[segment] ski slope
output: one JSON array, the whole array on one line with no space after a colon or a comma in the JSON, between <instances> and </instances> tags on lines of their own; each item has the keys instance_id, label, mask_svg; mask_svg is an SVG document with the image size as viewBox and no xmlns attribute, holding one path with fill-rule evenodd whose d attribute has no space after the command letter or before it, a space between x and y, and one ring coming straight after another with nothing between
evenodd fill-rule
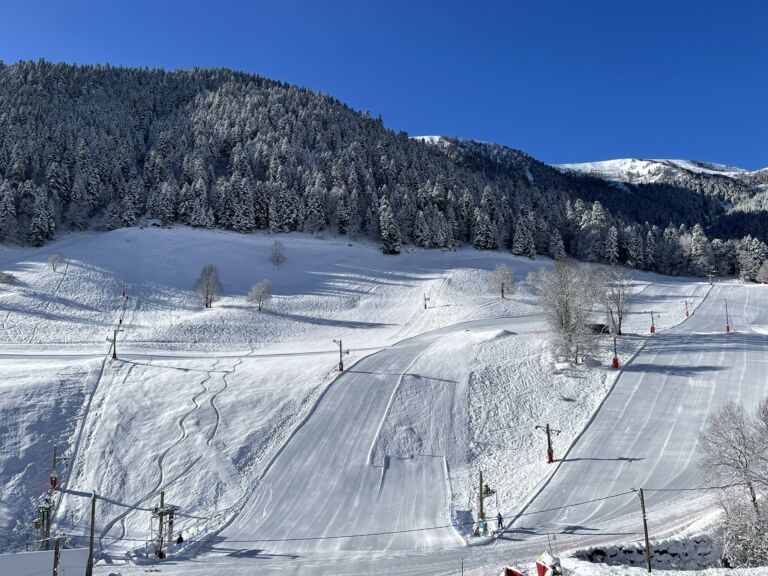
<instances>
[{"instance_id":1,"label":"ski slope","mask_svg":"<svg viewBox=\"0 0 768 576\"><path fill-rule=\"evenodd\" d=\"M263 574L306 568L317 574L372 573L433 574L455 570L460 562L491 573L510 556L528 558L541 552L549 529L564 547L637 538L637 500L633 495L581 507L570 504L632 489L689 487L697 482L694 443L703 419L730 396L750 404L762 393L753 379L768 328L762 286L709 285L698 280L636 273L638 289L619 350L622 361L639 354L615 382L610 342L605 339L592 360L581 367L556 366L547 350L547 328L534 297L524 285L507 301L487 292L488 273L499 261L509 264L519 280L550 262L468 249L451 252L415 250L395 258L382 256L374 246L295 235L283 237L289 259L278 269L267 259L273 237L192 230L125 229L103 234L78 234L42 249L3 251L0 266L18 276L20 284L2 291L0 441L9 448L0 455L0 529L10 544L23 541L35 497L45 488L53 443L72 460L61 480L67 490L57 510L57 525L73 534L86 533L88 496L94 489L101 497L96 544L106 562L97 573L141 574L145 567L123 564L125 552L138 548L147 535L148 512L161 490L188 515L176 524L195 545L162 571L181 574L253 573L255 561ZM477 470L498 492L498 506L507 518L523 513L511 531L492 546L465 546L467 533L453 523L474 520ZM692 520L710 504L694 494L648 492L654 535L661 536ZM219 265L226 294L210 311L201 309L191 289L201 266L208 261ZM543 440L532 428L545 421L564 431L555 441L556 456L562 456L599 407L596 417L556 469L543 462ZM243 299L251 283L271 278L276 295L266 314L257 314ZM108 336L119 317L123 317L119 362L104 362ZM727 295L737 334L723 335L722 299ZM61 250L67 266L55 274L45 265L48 253ZM337 377L338 339L343 337L348 371ZM647 341L651 310L660 333ZM685 300L695 314L682 324ZM532 513L560 505L568 508L545 514ZM124 284L130 299L119 298ZM495 516L496 501L486 504Z\"/></svg>"}]
</instances>

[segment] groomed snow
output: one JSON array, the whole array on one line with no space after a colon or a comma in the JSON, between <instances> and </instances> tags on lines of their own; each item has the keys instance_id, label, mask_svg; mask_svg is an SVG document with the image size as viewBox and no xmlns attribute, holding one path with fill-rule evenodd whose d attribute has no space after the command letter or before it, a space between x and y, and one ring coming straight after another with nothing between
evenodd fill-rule
<instances>
[{"instance_id":1,"label":"groomed snow","mask_svg":"<svg viewBox=\"0 0 768 576\"><path fill-rule=\"evenodd\" d=\"M473 517L477 472L482 467L505 515L589 497L577 479L594 475L594 493L611 493L646 478L634 472L648 468L657 484L695 482L693 459L667 470L622 463L620 478L588 450L632 435L593 424L568 453L580 459L555 468L543 463L545 440L532 427L547 422L564 432L555 439L556 455L564 455L599 407L595 422L633 398L654 398L659 385L679 386L689 372L655 369L654 364L686 364L690 373L712 365L725 378L726 388L701 387L702 393L647 403L659 423L683 406L696 420L681 432L681 448L692 454L696 426L739 380L744 330L759 348L765 314L761 287L717 286L713 295L702 281L637 273L638 293L619 352L623 362L639 354L616 384L608 339L588 364L560 368L546 350L546 325L531 293L523 286L505 301L486 291L488 275L497 263L506 262L520 279L550 262L464 248L455 252L415 250L387 258L373 245L295 235L282 236L288 260L278 269L268 259L274 236L180 229L124 229L108 233L75 235L41 249L7 250L0 254L0 268L15 273L20 283L0 291L3 389L0 442L12 448L0 454L0 525L12 544L21 543L49 474L52 444L71 457L69 469L59 471L66 491L57 511L58 526L74 535L86 533L88 493L101 494L97 536L102 559L118 564L147 537L150 508L160 490L185 513L175 524L193 545L161 570L170 574L252 573L256 561L261 573L311 569L315 573L449 573L464 556L469 566L500 567L508 558L530 559L544 548L543 525L561 533L564 545L602 541L606 525L621 539L635 519L632 503L593 510L602 531L584 535L568 514L526 519L493 546L463 547L466 532L449 524ZM209 261L218 265L226 295L209 310L203 310L191 290L201 266ZM244 300L251 283L270 278L276 298L259 314ZM720 347L719 303L726 291L740 333ZM683 520L674 498L663 499L655 530L670 530ZM106 361L107 337L122 316L118 362ZM140 574L146 567L101 565L97 573ZM350 370L337 379L338 337L351 352L344 360ZM654 439L647 446L655 459L680 456ZM51 251L61 251L66 265L54 274L45 263ZM702 334L706 356L694 356L685 348ZM650 310L654 310L659 334L646 344ZM758 390L743 385L738 397L751 402ZM560 468L540 497L534 498L554 469ZM685 298L694 314L682 325ZM580 527L588 521L577 507L573 513Z\"/></svg>"}]
</instances>

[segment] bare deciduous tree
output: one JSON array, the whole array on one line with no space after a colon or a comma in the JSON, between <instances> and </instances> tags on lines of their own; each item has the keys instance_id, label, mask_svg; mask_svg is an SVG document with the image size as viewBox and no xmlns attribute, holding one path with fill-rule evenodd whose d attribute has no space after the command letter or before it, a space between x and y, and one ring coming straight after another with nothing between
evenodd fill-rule
<instances>
[{"instance_id":1,"label":"bare deciduous tree","mask_svg":"<svg viewBox=\"0 0 768 576\"><path fill-rule=\"evenodd\" d=\"M499 293L502 299L506 297L504 295L513 293L515 289L514 282L514 273L504 264L498 264L492 273L490 278L489 287L490 291L494 293Z\"/></svg>"},{"instance_id":2,"label":"bare deciduous tree","mask_svg":"<svg viewBox=\"0 0 768 576\"><path fill-rule=\"evenodd\" d=\"M625 315L628 313L630 302L634 293L635 285L630 275L625 271L619 268L611 267L604 271L600 282L602 290L601 295L601 299L606 309L612 335L622 335L622 327Z\"/></svg>"},{"instance_id":3,"label":"bare deciduous tree","mask_svg":"<svg viewBox=\"0 0 768 576\"><path fill-rule=\"evenodd\" d=\"M271 300L272 295L271 288L271 284L269 280L263 280L260 282L253 285L247 297L248 301L257 305L257 308L260 312L265 304Z\"/></svg>"},{"instance_id":4,"label":"bare deciduous tree","mask_svg":"<svg viewBox=\"0 0 768 576\"><path fill-rule=\"evenodd\" d=\"M273 242L271 254L271 259L275 265L279 267L285 260L285 248L282 242L277 240Z\"/></svg>"},{"instance_id":5,"label":"bare deciduous tree","mask_svg":"<svg viewBox=\"0 0 768 576\"><path fill-rule=\"evenodd\" d=\"M58 267L62 261L62 256L60 252L54 252L48 257L48 262L51 267L53 272L56 272Z\"/></svg>"},{"instance_id":6,"label":"bare deciduous tree","mask_svg":"<svg viewBox=\"0 0 768 576\"><path fill-rule=\"evenodd\" d=\"M576 363L593 348L595 340L590 327L590 316L595 309L599 293L599 284L595 275L588 269L568 260L556 261L554 268L540 270L529 278L532 289L539 294L539 303L543 308L553 333L555 351L563 357L572 358Z\"/></svg>"},{"instance_id":7,"label":"bare deciduous tree","mask_svg":"<svg viewBox=\"0 0 768 576\"><path fill-rule=\"evenodd\" d=\"M204 302L206 308L212 307L213 302L219 299L223 293L223 288L218 276L218 271L215 265L211 264L206 264L203 268L200 276L197 281L195 289L198 294Z\"/></svg>"},{"instance_id":8,"label":"bare deciduous tree","mask_svg":"<svg viewBox=\"0 0 768 576\"><path fill-rule=\"evenodd\" d=\"M725 513L724 554L732 566L756 566L768 562L768 535L764 528L768 517L763 509L763 503L768 494L768 478L766 474L768 459L768 400L763 400L754 415L748 415L742 406L732 403L709 417L705 429L700 435L698 447L701 457L699 464L703 477L708 484L721 487L718 491L719 499Z\"/></svg>"}]
</instances>

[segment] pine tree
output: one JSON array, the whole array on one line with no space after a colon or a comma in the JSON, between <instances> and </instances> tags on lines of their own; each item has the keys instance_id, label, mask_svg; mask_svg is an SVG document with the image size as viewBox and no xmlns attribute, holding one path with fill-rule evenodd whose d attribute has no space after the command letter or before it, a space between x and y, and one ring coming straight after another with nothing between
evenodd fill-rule
<instances>
[{"instance_id":1,"label":"pine tree","mask_svg":"<svg viewBox=\"0 0 768 576\"><path fill-rule=\"evenodd\" d=\"M38 247L54 237L55 229L54 212L52 204L48 196L46 188L42 187L36 190L34 206L28 234L28 239L31 244Z\"/></svg>"},{"instance_id":2,"label":"pine tree","mask_svg":"<svg viewBox=\"0 0 768 576\"><path fill-rule=\"evenodd\" d=\"M656 261L656 240L655 235L652 230L648 230L646 237L644 249L645 249L644 257L645 269L655 269Z\"/></svg>"},{"instance_id":3,"label":"pine tree","mask_svg":"<svg viewBox=\"0 0 768 576\"><path fill-rule=\"evenodd\" d=\"M163 225L170 225L174 220L174 208L178 194L178 187L174 180L171 182L165 182L158 188L151 193L147 205L148 214L150 218L156 218L160 220Z\"/></svg>"},{"instance_id":4,"label":"pine tree","mask_svg":"<svg viewBox=\"0 0 768 576\"><path fill-rule=\"evenodd\" d=\"M424 215L423 211L419 211L416 217L413 233L413 242L418 246L425 248L430 248L432 245L432 233Z\"/></svg>"},{"instance_id":5,"label":"pine tree","mask_svg":"<svg viewBox=\"0 0 768 576\"><path fill-rule=\"evenodd\" d=\"M512 253L516 255L527 256L531 258L535 258L536 252L535 244L533 236L533 225L532 218L527 208L519 212L515 223L513 240L512 245Z\"/></svg>"},{"instance_id":6,"label":"pine tree","mask_svg":"<svg viewBox=\"0 0 768 576\"><path fill-rule=\"evenodd\" d=\"M401 241L400 233L390 206L387 196L382 196L379 202L379 224L381 236L383 244L383 250L384 254L399 254Z\"/></svg>"},{"instance_id":7,"label":"pine tree","mask_svg":"<svg viewBox=\"0 0 768 576\"><path fill-rule=\"evenodd\" d=\"M318 174L313 185L309 188L305 197L305 209L304 230L311 233L316 233L322 230L326 225L326 199L327 191L324 178L322 174Z\"/></svg>"},{"instance_id":8,"label":"pine tree","mask_svg":"<svg viewBox=\"0 0 768 576\"><path fill-rule=\"evenodd\" d=\"M550 238L548 246L548 253L551 258L555 260L560 260L565 259L566 255L563 242L562 236L557 228L553 228L550 232Z\"/></svg>"},{"instance_id":9,"label":"pine tree","mask_svg":"<svg viewBox=\"0 0 768 576\"><path fill-rule=\"evenodd\" d=\"M702 276L707 274L713 269L713 258L710 244L700 224L696 224L692 229L691 234L691 273Z\"/></svg>"},{"instance_id":10,"label":"pine tree","mask_svg":"<svg viewBox=\"0 0 768 576\"><path fill-rule=\"evenodd\" d=\"M476 208L474 218L474 233L473 244L475 248L483 250L491 250L497 248L497 244L494 229L489 217L481 208Z\"/></svg>"},{"instance_id":11,"label":"pine tree","mask_svg":"<svg viewBox=\"0 0 768 576\"><path fill-rule=\"evenodd\" d=\"M16 212L15 197L13 190L7 181L3 181L0 185L0 241L7 243L13 243L18 241L18 221Z\"/></svg>"},{"instance_id":12,"label":"pine tree","mask_svg":"<svg viewBox=\"0 0 768 576\"><path fill-rule=\"evenodd\" d=\"M338 198L335 217L336 215L337 226L339 234L346 234L348 230L349 212L345 197L342 193Z\"/></svg>"},{"instance_id":13,"label":"pine tree","mask_svg":"<svg viewBox=\"0 0 768 576\"><path fill-rule=\"evenodd\" d=\"M619 259L618 232L615 226L611 226L608 231L605 242L605 247L603 259L605 263L612 265L616 265Z\"/></svg>"}]
</instances>

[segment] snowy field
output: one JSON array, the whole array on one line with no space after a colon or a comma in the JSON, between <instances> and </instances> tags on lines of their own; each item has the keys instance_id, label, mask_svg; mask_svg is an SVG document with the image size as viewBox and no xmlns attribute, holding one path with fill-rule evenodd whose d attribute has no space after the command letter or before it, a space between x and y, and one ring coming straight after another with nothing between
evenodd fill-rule
<instances>
[{"instance_id":1,"label":"snowy field","mask_svg":"<svg viewBox=\"0 0 768 576\"><path fill-rule=\"evenodd\" d=\"M519 280L552 261L523 259L496 252L415 250L397 257L384 257L376 246L296 235L283 236L287 261L277 268L268 257L275 237L182 229L124 229L108 233L75 235L43 248L0 251L0 269L15 274L18 283L0 289L0 365L4 378L0 386L0 532L9 545L23 544L48 477L53 445L71 460L59 470L65 490L56 514L57 526L75 536L87 533L88 497L93 490L101 496L96 534L102 561L99 572L141 573L145 567L122 565L126 552L139 548L148 535L149 511L160 491L185 514L176 524L195 545L163 568L165 573L248 573L254 558L266 558L265 573L284 570L279 554L333 574L346 557L363 572L373 567L359 554L373 552L394 562L394 573L448 573L463 549L480 566L503 556L504 545L463 547L474 539L458 523L474 520L478 470L499 496L487 501L488 510L510 516L523 510L544 487L555 466L544 463L546 440L534 427L545 422L562 431L554 440L556 457L566 453L614 385L617 372L608 366L614 351L606 338L594 358L577 367L556 365L546 346L546 325L532 293L523 284L505 301L487 291L489 272L501 261L510 266ZM710 286L699 281L637 273L638 292L618 351L623 363L646 347L652 309L660 337L684 320L685 299L695 319ZM202 266L210 261L219 268L225 297L205 311L192 289ZM274 299L259 313L244 298L252 284L266 278L272 282ZM106 341L121 318L118 362L108 361ZM343 339L349 371L337 379L338 348L332 340ZM58 250L65 264L53 273L46 260ZM412 553L431 559L417 570ZM384 532L364 539L348 536ZM439 561L440 549L453 551Z\"/></svg>"}]
</instances>

